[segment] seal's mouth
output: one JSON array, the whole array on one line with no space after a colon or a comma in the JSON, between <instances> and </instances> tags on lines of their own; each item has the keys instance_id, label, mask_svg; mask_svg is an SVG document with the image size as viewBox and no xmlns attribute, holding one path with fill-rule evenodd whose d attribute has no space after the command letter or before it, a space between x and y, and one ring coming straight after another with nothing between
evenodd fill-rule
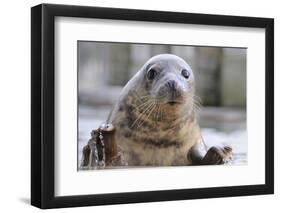
<instances>
[{"instance_id":1,"label":"seal's mouth","mask_svg":"<svg viewBox=\"0 0 281 213\"><path fill-rule=\"evenodd\" d=\"M173 100L169 101L166 103L171 106L177 105L181 104L181 102Z\"/></svg>"},{"instance_id":2,"label":"seal's mouth","mask_svg":"<svg viewBox=\"0 0 281 213\"><path fill-rule=\"evenodd\" d=\"M171 93L167 95L165 99L167 100L165 100L166 104L167 104L171 106L176 106L182 104L184 101L184 97L179 93Z\"/></svg>"}]
</instances>

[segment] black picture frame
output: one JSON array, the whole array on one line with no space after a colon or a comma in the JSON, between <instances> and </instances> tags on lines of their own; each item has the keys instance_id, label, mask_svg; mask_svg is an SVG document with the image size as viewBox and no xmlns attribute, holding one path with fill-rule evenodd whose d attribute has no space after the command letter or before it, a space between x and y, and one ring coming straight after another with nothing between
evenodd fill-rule
<instances>
[{"instance_id":1,"label":"black picture frame","mask_svg":"<svg viewBox=\"0 0 281 213\"><path fill-rule=\"evenodd\" d=\"M274 193L274 20L270 18L264 18L233 16L200 14L141 10L119 9L96 7L42 4L31 8L31 204L40 208L53 208L98 205L177 200L187 199L210 198L266 194L270 194ZM265 66L266 76L265 80L266 88L266 105L265 112L266 116L265 141L265 184L257 185L236 186L207 188L154 191L104 194L63 196L57 197L54 194L55 185L54 156L55 148L54 144L55 140L54 136L55 130L55 87L54 82L55 74L54 61L55 57L54 34L54 21L57 16L70 17L93 18L155 22L191 24L261 28L265 29L266 38L265 59L266 63Z\"/></svg>"}]
</instances>

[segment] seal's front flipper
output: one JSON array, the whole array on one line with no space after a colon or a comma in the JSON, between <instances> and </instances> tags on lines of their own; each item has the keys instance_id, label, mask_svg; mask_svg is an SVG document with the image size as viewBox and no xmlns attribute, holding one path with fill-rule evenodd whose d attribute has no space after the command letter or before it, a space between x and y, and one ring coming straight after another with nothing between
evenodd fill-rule
<instances>
[{"instance_id":1,"label":"seal's front flipper","mask_svg":"<svg viewBox=\"0 0 281 213\"><path fill-rule=\"evenodd\" d=\"M216 146L214 146L210 148L202 160L201 165L218 165L227 163L231 158L232 156L232 148L228 146L222 147Z\"/></svg>"},{"instance_id":2,"label":"seal's front flipper","mask_svg":"<svg viewBox=\"0 0 281 213\"><path fill-rule=\"evenodd\" d=\"M228 146L223 147L215 146L211 147L207 152L203 142L202 142L195 144L190 150L188 154L188 158L192 165L218 165L227 163L230 160L232 156L232 148Z\"/></svg>"}]
</instances>

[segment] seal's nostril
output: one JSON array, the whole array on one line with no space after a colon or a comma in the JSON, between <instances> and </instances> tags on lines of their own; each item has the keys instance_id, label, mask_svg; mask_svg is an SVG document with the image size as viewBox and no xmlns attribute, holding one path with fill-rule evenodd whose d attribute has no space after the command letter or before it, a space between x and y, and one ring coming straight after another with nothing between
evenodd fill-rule
<instances>
[{"instance_id":1,"label":"seal's nostril","mask_svg":"<svg viewBox=\"0 0 281 213\"><path fill-rule=\"evenodd\" d=\"M173 80L171 80L167 82L167 87L172 90L175 91L177 87L177 83Z\"/></svg>"}]
</instances>

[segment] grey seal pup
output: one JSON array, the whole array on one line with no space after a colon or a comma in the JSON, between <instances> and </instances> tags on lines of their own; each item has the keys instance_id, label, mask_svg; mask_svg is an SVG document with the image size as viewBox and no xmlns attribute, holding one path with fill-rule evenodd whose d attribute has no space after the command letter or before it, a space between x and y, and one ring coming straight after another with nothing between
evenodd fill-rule
<instances>
[{"instance_id":1,"label":"grey seal pup","mask_svg":"<svg viewBox=\"0 0 281 213\"><path fill-rule=\"evenodd\" d=\"M231 157L232 150L229 146L223 147L211 147L208 151L204 145L199 126L196 117L195 80L193 72L190 66L181 58L175 55L169 54L160 54L149 59L124 87L118 100L108 118L107 123L113 124L116 130L115 135L117 145L121 147L125 159L129 166L162 166L205 165L209 165L222 164Z\"/></svg>"}]
</instances>

